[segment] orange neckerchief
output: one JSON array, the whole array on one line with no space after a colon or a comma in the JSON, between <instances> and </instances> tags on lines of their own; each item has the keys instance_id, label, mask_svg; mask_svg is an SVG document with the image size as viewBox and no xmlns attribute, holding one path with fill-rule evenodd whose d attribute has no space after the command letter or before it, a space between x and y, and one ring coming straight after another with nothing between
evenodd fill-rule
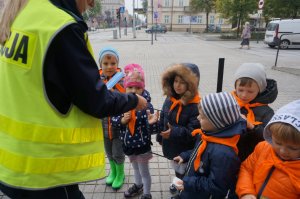
<instances>
[{"instance_id":1,"label":"orange neckerchief","mask_svg":"<svg viewBox=\"0 0 300 199\"><path fill-rule=\"evenodd\" d=\"M230 92L232 93L232 94L235 98L237 102L241 109L242 108L244 107L247 111L248 112L247 115L247 122L248 120L251 124L256 125L262 124L263 123L259 121L255 121L255 117L254 113L251 108L257 107L260 106L265 106L266 104L259 103L255 103L251 104L247 103L247 104L245 103L237 96L235 91Z\"/></svg>"},{"instance_id":2,"label":"orange neckerchief","mask_svg":"<svg viewBox=\"0 0 300 199\"><path fill-rule=\"evenodd\" d=\"M240 136L241 135L236 135L232 137L228 138L219 138L211 136L208 136L203 133L201 129L195 129L192 133L193 136L197 135L195 134L200 134L201 136L202 142L199 148L198 147L197 155L194 162L194 170L196 171L199 169L201 160L201 156L205 149L206 149L207 143L207 142L211 142L225 145L233 148L236 153L237 154L238 154L238 150L237 146L236 146L239 140Z\"/></svg>"},{"instance_id":3,"label":"orange neckerchief","mask_svg":"<svg viewBox=\"0 0 300 199\"><path fill-rule=\"evenodd\" d=\"M108 135L110 140L112 140L112 136L111 123L111 119L112 118L108 117ZM115 86L115 87L119 92L124 93L125 93L125 89L121 84L117 83ZM107 77L107 78L102 81L106 84L111 77ZM102 76L103 71L101 68L99 71L100 76L101 74ZM119 72L122 70L119 68L118 67L117 72Z\"/></svg>"},{"instance_id":4,"label":"orange neckerchief","mask_svg":"<svg viewBox=\"0 0 300 199\"><path fill-rule=\"evenodd\" d=\"M178 124L179 119L182 109L182 103L180 99L178 100L173 97L170 97L171 102L172 100L172 105L171 105L169 113L170 112L178 105L179 106L178 111L176 117L176 123ZM201 99L199 94L196 94L194 98L188 102L188 104L192 104L193 103L198 104L200 102L200 98Z\"/></svg>"},{"instance_id":5,"label":"orange neckerchief","mask_svg":"<svg viewBox=\"0 0 300 199\"><path fill-rule=\"evenodd\" d=\"M253 178L253 183L256 184L260 182L264 182L264 181L270 170L272 166L275 166L275 169L277 169L287 174L289 177L292 183L297 190L300 190L300 183L299 178L300 180L300 175L299 164L300 160L290 161L282 161L280 158L279 159L272 148L271 153L271 157L266 159L260 166L259 169L255 170Z\"/></svg>"},{"instance_id":6,"label":"orange neckerchief","mask_svg":"<svg viewBox=\"0 0 300 199\"><path fill-rule=\"evenodd\" d=\"M131 118L128 124L128 127L131 134L133 136L135 132L135 127L136 119L136 115L135 110L131 110Z\"/></svg>"}]
</instances>

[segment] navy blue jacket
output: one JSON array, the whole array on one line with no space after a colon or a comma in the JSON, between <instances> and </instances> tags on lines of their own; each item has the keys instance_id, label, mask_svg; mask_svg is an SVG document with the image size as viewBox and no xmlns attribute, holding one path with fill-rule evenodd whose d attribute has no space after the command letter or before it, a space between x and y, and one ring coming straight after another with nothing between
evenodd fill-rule
<instances>
[{"instance_id":1,"label":"navy blue jacket","mask_svg":"<svg viewBox=\"0 0 300 199\"><path fill-rule=\"evenodd\" d=\"M131 134L128 128L128 125L125 125L121 124L122 115L114 116L111 118L112 124L112 126L118 128L120 131L120 140L123 142L122 147L123 145L123 150L126 155L136 155L143 154L151 150L151 134L157 132L158 125L155 123L151 125L148 124L147 110L150 110L150 113L154 113L153 107L151 103L150 102L151 100L150 95L148 91L144 90L142 96L147 99L148 105L147 109L140 111L136 111L136 115L135 132L133 136Z\"/></svg>"},{"instance_id":2,"label":"navy blue jacket","mask_svg":"<svg viewBox=\"0 0 300 199\"><path fill-rule=\"evenodd\" d=\"M180 156L184 159L184 163L188 161L185 177L183 179L184 190L180 194L180 198L185 199L209 199L210 197L218 199L224 199L228 194L228 198L236 198L235 191L235 186L240 165L240 161L238 156L232 148L228 146L220 144L208 142L206 148L201 157L201 166L196 172L194 169L194 161L196 157L198 149L202 142L200 142L200 136L199 136L194 150L181 153ZM218 137L231 137L238 134L242 134L246 129L246 120L241 119L234 124L217 132L206 132L206 135Z\"/></svg>"},{"instance_id":3,"label":"navy blue jacket","mask_svg":"<svg viewBox=\"0 0 300 199\"><path fill-rule=\"evenodd\" d=\"M191 134L194 129L200 128L200 124L197 118L199 114L198 109L198 104L188 104L182 107L182 111L179 118L178 125L176 122L176 117L178 109L178 106L176 107L170 112L169 111L172 104L169 97L167 97L163 105L162 110L160 114L160 118L159 125L160 131L166 131L168 128L168 122L172 127L169 139L164 139L157 133L157 141L161 143L163 151L164 156L171 160L175 157L179 155L181 152L193 149L195 144L195 138Z\"/></svg>"}]
</instances>

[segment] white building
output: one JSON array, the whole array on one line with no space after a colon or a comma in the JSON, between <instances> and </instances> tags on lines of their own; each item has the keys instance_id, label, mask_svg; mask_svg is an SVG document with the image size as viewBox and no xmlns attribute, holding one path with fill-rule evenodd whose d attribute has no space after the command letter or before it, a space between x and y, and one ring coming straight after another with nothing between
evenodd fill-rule
<instances>
[{"instance_id":1,"label":"white building","mask_svg":"<svg viewBox=\"0 0 300 199\"><path fill-rule=\"evenodd\" d=\"M206 26L206 12L194 13L190 13L189 0L153 0L148 0L148 4L147 19L148 26L156 23L161 24L165 24L169 30L176 31L189 31L191 27L193 32L201 32L205 30ZM208 23L210 26L214 25L214 27L219 27L223 30L231 29L231 24L226 20L220 17L218 13L210 12L208 18ZM153 21L152 18L152 1L153 1L153 17Z\"/></svg>"}]
</instances>

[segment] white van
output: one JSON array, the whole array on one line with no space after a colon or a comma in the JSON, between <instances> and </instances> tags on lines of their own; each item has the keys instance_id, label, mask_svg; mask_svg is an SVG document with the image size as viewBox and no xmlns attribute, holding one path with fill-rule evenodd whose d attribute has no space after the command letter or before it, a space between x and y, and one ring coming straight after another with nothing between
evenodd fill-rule
<instances>
[{"instance_id":1,"label":"white van","mask_svg":"<svg viewBox=\"0 0 300 199\"><path fill-rule=\"evenodd\" d=\"M283 35L281 38L280 47L284 49L288 48L291 45L300 45L300 19L283 19L281 20L276 20L269 22L269 23L266 29L264 42L272 48L279 45L279 40L281 35L284 34L289 34L291 35ZM297 34L292 34L293 33L299 33Z\"/></svg>"}]
</instances>

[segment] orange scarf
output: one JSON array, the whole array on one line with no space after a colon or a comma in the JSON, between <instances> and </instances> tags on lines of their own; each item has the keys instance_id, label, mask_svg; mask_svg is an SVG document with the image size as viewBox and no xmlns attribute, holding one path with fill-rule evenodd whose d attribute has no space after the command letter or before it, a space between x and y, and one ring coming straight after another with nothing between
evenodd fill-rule
<instances>
[{"instance_id":1,"label":"orange scarf","mask_svg":"<svg viewBox=\"0 0 300 199\"><path fill-rule=\"evenodd\" d=\"M253 183L256 184L260 182L264 182L264 181L270 170L272 166L275 166L275 169L277 169L287 174L289 177L292 183L297 190L300 190L300 180L299 182L300 177L299 162L300 160L290 161L283 161L277 157L277 156L274 151L275 150L271 150L271 158L266 159L260 166L259 169L255 170L253 178Z\"/></svg>"},{"instance_id":2,"label":"orange scarf","mask_svg":"<svg viewBox=\"0 0 300 199\"><path fill-rule=\"evenodd\" d=\"M136 119L136 115L135 110L131 110L131 118L128 124L128 127L131 134L133 136L135 132L135 127Z\"/></svg>"},{"instance_id":3,"label":"orange scarf","mask_svg":"<svg viewBox=\"0 0 300 199\"><path fill-rule=\"evenodd\" d=\"M247 122L248 120L251 124L256 125L262 124L263 123L259 121L255 121L255 117L254 113L251 108L252 108L260 106L264 106L267 104L258 103L248 104L250 103L245 103L237 96L235 91L230 92L232 93L232 94L235 98L237 102L240 107L240 108L244 108L246 109L248 113L247 114Z\"/></svg>"},{"instance_id":4,"label":"orange scarf","mask_svg":"<svg viewBox=\"0 0 300 199\"><path fill-rule=\"evenodd\" d=\"M207 142L211 142L225 145L233 148L233 149L238 155L238 150L237 146L236 146L239 140L240 136L241 135L236 135L232 137L228 138L219 138L211 136L208 136L203 133L201 129L196 129L192 132L192 136L196 136L194 135L199 134L201 135L202 142L199 148L198 147L197 155L194 162L194 170L196 171L199 169L201 161L201 156L204 151L205 151L207 144Z\"/></svg>"},{"instance_id":5,"label":"orange scarf","mask_svg":"<svg viewBox=\"0 0 300 199\"><path fill-rule=\"evenodd\" d=\"M170 99L172 103L171 108L170 106L170 111L168 112L171 112L177 105L179 106L176 117L176 123L178 124L179 119L182 109L182 103L180 99L178 100L173 97L170 97ZM199 94L196 94L194 98L187 103L190 104L197 104L199 103L201 98Z\"/></svg>"}]
</instances>

